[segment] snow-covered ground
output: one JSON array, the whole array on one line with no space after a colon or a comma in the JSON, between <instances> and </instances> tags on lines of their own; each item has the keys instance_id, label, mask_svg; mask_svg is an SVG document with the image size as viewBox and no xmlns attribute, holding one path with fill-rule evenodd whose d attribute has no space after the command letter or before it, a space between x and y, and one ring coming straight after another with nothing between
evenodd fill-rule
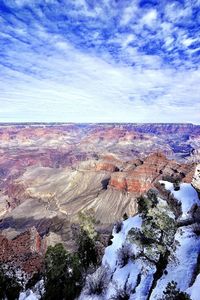
<instances>
[{"instance_id":1,"label":"snow-covered ground","mask_svg":"<svg viewBox=\"0 0 200 300\"><path fill-rule=\"evenodd\" d=\"M186 291L190 296L192 300L199 300L200 298L200 274L199 274L196 279L194 283L191 287L186 290Z\"/></svg>"},{"instance_id":2,"label":"snow-covered ground","mask_svg":"<svg viewBox=\"0 0 200 300\"><path fill-rule=\"evenodd\" d=\"M113 237L112 241L112 245L108 246L105 250L105 252L102 263L105 265L106 264L108 264L112 271L116 267L117 259L117 252L119 248L121 248L123 243L125 242L127 235L131 228L140 228L142 223L142 221L141 217L137 215L138 216L128 218L127 220L123 221L123 223L121 231L119 233L115 233L115 227L113 230L113 234L112 232Z\"/></svg>"},{"instance_id":3,"label":"snow-covered ground","mask_svg":"<svg viewBox=\"0 0 200 300\"><path fill-rule=\"evenodd\" d=\"M177 200L181 202L182 212L181 220L182 219L187 219L189 216L189 211L195 203L199 205L200 201L198 197L198 195L197 191L193 188L191 184L187 183L184 183L180 184L180 190L176 191L174 189L173 183L166 181L160 181L160 183L165 185L166 190L169 190L174 196Z\"/></svg>"},{"instance_id":4,"label":"snow-covered ground","mask_svg":"<svg viewBox=\"0 0 200 300\"><path fill-rule=\"evenodd\" d=\"M36 283L36 285L31 289L33 290L28 289L27 291L23 292L20 293L19 300L40 300L41 298L41 294L45 293L44 292L44 281L41 279L40 281Z\"/></svg>"},{"instance_id":5,"label":"snow-covered ground","mask_svg":"<svg viewBox=\"0 0 200 300\"><path fill-rule=\"evenodd\" d=\"M138 214L136 217L131 217L123 222L122 230L118 233L115 233L115 228L113 231L113 235L112 244L106 248L105 253L103 259L103 264L109 266L109 267L113 273L113 277L108 286L107 292L104 296L103 299L107 300L111 299L111 296L115 295L117 288L124 288L125 284L133 289L136 288L134 296L130 299L134 300L139 299L141 300L146 299L147 294L150 287L153 279L153 275L155 271L155 267L151 266L147 266L146 262L140 259L133 260L129 260L128 264L123 267L118 266L118 252L121 247L126 243L130 245L133 253L137 253L137 247L126 240L129 232L131 228L140 228L142 223L142 218ZM137 285L138 275L141 275L140 283ZM83 299L87 300L87 296Z\"/></svg>"},{"instance_id":6,"label":"snow-covered ground","mask_svg":"<svg viewBox=\"0 0 200 300\"><path fill-rule=\"evenodd\" d=\"M140 258L133 260L130 259L128 263L122 268L118 263L118 252L122 245L129 243L134 254L137 252L137 247L127 239L128 232L132 228L140 228L142 223L142 218L138 215L123 222L122 230L118 234L113 229L113 235L112 244L105 249L105 253L103 259L102 264L109 267L112 275L106 291L104 295L96 296L81 295L80 300L110 300L119 287L124 288L125 285L130 287L133 292L130 297L130 300L146 300L153 281L153 276L156 270L156 266ZM196 279L193 285L190 287L193 277L193 273L195 270L198 256L200 252L200 237L196 236L191 225L178 228L174 239L179 242L173 255L173 259L170 260L163 274L152 291L150 299L153 300L161 299L163 295L163 291L169 282L173 280L177 283L177 287L181 290L186 292L190 295L192 300L200 300L200 274ZM180 191L175 191L172 183L165 181L160 182L164 184L166 189L171 191L175 198L181 202L182 208L182 214L181 219L186 219L190 217L188 212L194 204L200 204L197 192L190 184L184 183L180 185ZM158 206L160 211L165 211L170 217L175 218L171 210L170 212L166 201L159 198Z\"/></svg>"},{"instance_id":7,"label":"snow-covered ground","mask_svg":"<svg viewBox=\"0 0 200 300\"><path fill-rule=\"evenodd\" d=\"M177 286L180 290L185 291L189 286L191 282L196 265L199 253L200 253L200 238L195 235L192 230L192 226L185 226L178 229L176 233L175 238L179 243L176 250L174 254L175 259L170 262L166 268L167 274L164 273L162 277L158 281L156 287L153 291L151 295L150 299L153 300L161 299L163 291L166 287L169 282L173 281L177 282ZM200 291L199 293L199 300L200 298Z\"/></svg>"}]
</instances>

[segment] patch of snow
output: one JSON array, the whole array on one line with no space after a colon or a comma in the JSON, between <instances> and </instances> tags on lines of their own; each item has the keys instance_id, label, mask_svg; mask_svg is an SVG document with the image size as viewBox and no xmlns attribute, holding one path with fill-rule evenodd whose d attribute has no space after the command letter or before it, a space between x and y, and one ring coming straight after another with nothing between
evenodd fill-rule
<instances>
[{"instance_id":1,"label":"patch of snow","mask_svg":"<svg viewBox=\"0 0 200 300\"><path fill-rule=\"evenodd\" d=\"M192 279L193 273L195 269L199 252L200 252L200 238L195 235L192 230L192 226L178 228L175 238L179 243L176 250L174 254L175 260L172 259L168 264L166 269L167 273L162 276L158 281L156 286L151 295L150 299L153 300L160 299L164 290L169 282L173 281L177 282L177 286L180 290L185 291L189 286Z\"/></svg>"},{"instance_id":2,"label":"patch of snow","mask_svg":"<svg viewBox=\"0 0 200 300\"><path fill-rule=\"evenodd\" d=\"M122 228L120 232L116 234L114 229L112 235L113 235L112 244L105 249L105 254L104 254L102 263L105 265L107 265L112 269L110 270L114 270L116 266L118 253L117 252L122 246L126 239L127 235L131 228L135 227L136 228L140 228L142 223L142 220L140 216L139 215L132 217L131 217L124 221L123 222Z\"/></svg>"},{"instance_id":3,"label":"patch of snow","mask_svg":"<svg viewBox=\"0 0 200 300\"><path fill-rule=\"evenodd\" d=\"M181 219L187 219L189 216L189 211L192 207L195 203L196 204L200 205L200 203L197 191L193 188L191 184L187 183L181 183L180 186L180 190L176 191L174 189L173 183L167 182L169 181L165 181L159 180L160 183L165 185L165 188L171 192L177 200L181 202L182 211L182 215Z\"/></svg>"},{"instance_id":4,"label":"patch of snow","mask_svg":"<svg viewBox=\"0 0 200 300\"><path fill-rule=\"evenodd\" d=\"M146 300L153 280L153 276L156 270L155 266L151 265L152 266L149 265L141 259L137 259L133 261L130 260L128 264L122 268L118 266L114 272L113 275L112 279L108 286L107 292L104 296L104 300L110 300L112 296L116 294L117 289L119 288L123 289L125 285L125 283L127 287L131 287L131 291L135 289L135 293L130 295L130 300ZM141 277L138 283L138 279L140 275Z\"/></svg>"},{"instance_id":5,"label":"patch of snow","mask_svg":"<svg viewBox=\"0 0 200 300\"><path fill-rule=\"evenodd\" d=\"M38 298L36 294L35 294L30 290L31 291L27 292L28 291L20 293L19 300L37 300L41 298Z\"/></svg>"},{"instance_id":6,"label":"patch of snow","mask_svg":"<svg viewBox=\"0 0 200 300\"><path fill-rule=\"evenodd\" d=\"M27 291L23 292L21 292L19 296L19 300L39 300L41 299L41 295L45 294L44 293L44 280L42 279L39 281L38 281L32 289L33 290L28 289Z\"/></svg>"},{"instance_id":7,"label":"patch of snow","mask_svg":"<svg viewBox=\"0 0 200 300\"><path fill-rule=\"evenodd\" d=\"M200 274L199 274L196 279L194 283L191 287L186 290L186 294L187 292L190 296L192 300L199 300L200 296Z\"/></svg>"}]
</instances>

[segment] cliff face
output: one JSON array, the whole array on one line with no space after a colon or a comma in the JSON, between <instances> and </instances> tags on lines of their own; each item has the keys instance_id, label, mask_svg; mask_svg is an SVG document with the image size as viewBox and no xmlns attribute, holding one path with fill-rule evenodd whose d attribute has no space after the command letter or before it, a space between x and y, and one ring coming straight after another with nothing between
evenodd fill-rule
<instances>
[{"instance_id":1,"label":"cliff face","mask_svg":"<svg viewBox=\"0 0 200 300\"><path fill-rule=\"evenodd\" d=\"M190 171L193 175L194 170L192 166L187 165L183 164L179 164L174 161L168 160L162 153L156 153L149 156L139 165L134 167L133 170L122 172L112 173L110 181L110 186L111 186L119 190L123 190L136 193L141 194L147 191L151 188L153 188L155 182L162 178L167 176L177 178L175 177L184 178L185 176L185 181L189 180L189 175Z\"/></svg>"}]
</instances>

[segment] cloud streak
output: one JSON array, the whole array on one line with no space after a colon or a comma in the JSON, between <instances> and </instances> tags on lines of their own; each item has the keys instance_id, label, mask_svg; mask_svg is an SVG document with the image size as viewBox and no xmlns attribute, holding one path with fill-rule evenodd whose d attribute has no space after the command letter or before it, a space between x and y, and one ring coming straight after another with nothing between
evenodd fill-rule
<instances>
[{"instance_id":1,"label":"cloud streak","mask_svg":"<svg viewBox=\"0 0 200 300\"><path fill-rule=\"evenodd\" d=\"M79 0L75 1L63 0L28 1L24 0L4 0L0 5L0 74L1 78L0 87L0 121L43 121L80 122L188 122L199 123L200 112L200 74L199 65L200 41L198 28L200 24L200 3L196 1L149 1Z\"/></svg>"}]
</instances>

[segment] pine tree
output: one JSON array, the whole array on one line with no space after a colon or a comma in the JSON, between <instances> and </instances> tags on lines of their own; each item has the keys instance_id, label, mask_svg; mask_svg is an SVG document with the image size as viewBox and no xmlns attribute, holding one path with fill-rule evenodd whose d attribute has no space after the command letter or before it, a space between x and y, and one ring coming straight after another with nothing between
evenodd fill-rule
<instances>
[{"instance_id":1,"label":"pine tree","mask_svg":"<svg viewBox=\"0 0 200 300\"><path fill-rule=\"evenodd\" d=\"M53 247L51 245L46 252L45 261L45 292L44 299L47 300L62 299L73 300L79 293L81 289L81 284L82 284L81 280L82 276L81 271L82 269L80 260L77 254L69 254L64 248L62 244L58 244Z\"/></svg>"}]
</instances>

